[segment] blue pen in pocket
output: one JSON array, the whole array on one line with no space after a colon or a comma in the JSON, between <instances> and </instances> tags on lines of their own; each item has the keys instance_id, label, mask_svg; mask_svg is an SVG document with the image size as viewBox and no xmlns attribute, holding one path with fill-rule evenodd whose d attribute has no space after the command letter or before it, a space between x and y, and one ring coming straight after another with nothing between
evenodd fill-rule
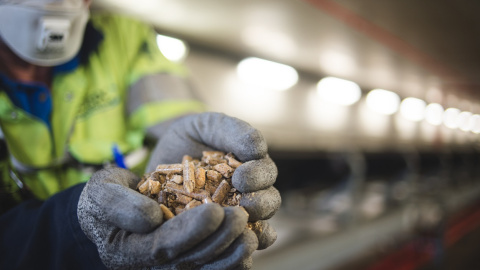
<instances>
[{"instance_id":1,"label":"blue pen in pocket","mask_svg":"<svg viewBox=\"0 0 480 270\"><path fill-rule=\"evenodd\" d=\"M112 148L112 149L114 160L117 166L121 168L127 169L127 165L126 167L124 160L124 157L121 152L119 148L115 143Z\"/></svg>"}]
</instances>

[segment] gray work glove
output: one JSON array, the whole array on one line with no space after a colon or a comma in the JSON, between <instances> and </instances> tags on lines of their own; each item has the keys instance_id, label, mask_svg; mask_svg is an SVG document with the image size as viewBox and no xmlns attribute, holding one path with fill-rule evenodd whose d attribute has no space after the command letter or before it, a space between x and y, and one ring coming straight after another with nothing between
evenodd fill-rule
<instances>
[{"instance_id":1,"label":"gray work glove","mask_svg":"<svg viewBox=\"0 0 480 270\"><path fill-rule=\"evenodd\" d=\"M249 221L260 221L257 228L259 244L258 249L264 249L271 245L276 239L276 232L265 220L271 218L278 209L281 203L280 193L273 186L277 176L277 170L276 166L267 153L267 144L259 131L247 123L236 118L219 113L210 112L185 116L170 124L158 141L147 166L147 171L154 171L158 164L179 163L184 155L189 155L193 157L202 157L202 151L215 150L233 153L243 164L236 169L232 178L232 185L243 194L240 205L244 207L249 214Z\"/></svg>"},{"instance_id":2,"label":"gray work glove","mask_svg":"<svg viewBox=\"0 0 480 270\"><path fill-rule=\"evenodd\" d=\"M111 269L132 269L149 268L170 269L230 269L248 262L251 253L257 248L258 240L254 233L245 228L247 224L247 216L241 208L235 207L223 208L216 204L204 204L183 213L163 223L163 214L157 202L141 194L134 190L140 179L130 171L118 168L110 168L96 172L85 186L80 196L78 207L78 218L81 228L89 239L96 244L100 256L104 264ZM219 259L210 262L213 257Z\"/></svg>"}]
</instances>

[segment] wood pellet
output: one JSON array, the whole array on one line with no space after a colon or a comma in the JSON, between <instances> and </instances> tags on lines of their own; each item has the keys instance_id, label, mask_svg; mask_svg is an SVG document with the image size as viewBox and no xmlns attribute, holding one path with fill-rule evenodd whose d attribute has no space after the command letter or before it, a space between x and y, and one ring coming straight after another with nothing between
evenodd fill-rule
<instances>
[{"instance_id":1,"label":"wood pellet","mask_svg":"<svg viewBox=\"0 0 480 270\"><path fill-rule=\"evenodd\" d=\"M164 218L168 220L183 212L205 203L217 203L224 207L231 206L238 206L242 195L232 185L232 176L236 168L243 164L231 153L226 153L219 151L203 151L201 159L195 159L187 155L183 157L181 163L175 164L159 164L155 171L145 174L137 186L137 191L155 200L159 203L164 215Z\"/></svg>"}]
</instances>

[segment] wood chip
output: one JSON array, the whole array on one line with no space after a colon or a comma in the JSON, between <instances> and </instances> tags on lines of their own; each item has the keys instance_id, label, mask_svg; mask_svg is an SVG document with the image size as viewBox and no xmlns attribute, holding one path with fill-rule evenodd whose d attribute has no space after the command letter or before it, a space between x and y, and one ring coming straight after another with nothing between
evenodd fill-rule
<instances>
[{"instance_id":1,"label":"wood chip","mask_svg":"<svg viewBox=\"0 0 480 270\"><path fill-rule=\"evenodd\" d=\"M168 220L174 217L175 216L169 208L163 204L160 204L161 210L163 211L163 215L166 220Z\"/></svg>"},{"instance_id":2,"label":"wood chip","mask_svg":"<svg viewBox=\"0 0 480 270\"><path fill-rule=\"evenodd\" d=\"M212 197L212 201L216 203L222 203L226 197L228 193L228 192L231 188L227 181L223 180L218 187Z\"/></svg>"},{"instance_id":3,"label":"wood chip","mask_svg":"<svg viewBox=\"0 0 480 270\"><path fill-rule=\"evenodd\" d=\"M155 171L161 174L165 174L166 175L170 173L181 173L183 169L183 168L182 164L170 164L166 165L162 164L160 165L158 165Z\"/></svg>"},{"instance_id":4,"label":"wood chip","mask_svg":"<svg viewBox=\"0 0 480 270\"><path fill-rule=\"evenodd\" d=\"M199 189L200 189L204 188L206 179L206 172L204 168L199 167L195 169L195 187Z\"/></svg>"},{"instance_id":5,"label":"wood chip","mask_svg":"<svg viewBox=\"0 0 480 270\"><path fill-rule=\"evenodd\" d=\"M218 172L224 177L227 178L231 178L233 174L234 170L233 168L228 165L224 163L222 163L214 166L214 169Z\"/></svg>"},{"instance_id":6,"label":"wood chip","mask_svg":"<svg viewBox=\"0 0 480 270\"><path fill-rule=\"evenodd\" d=\"M183 185L184 187L187 192L193 192L193 191L195 187L195 167L193 163L187 160L185 160L185 162L183 164Z\"/></svg>"}]
</instances>

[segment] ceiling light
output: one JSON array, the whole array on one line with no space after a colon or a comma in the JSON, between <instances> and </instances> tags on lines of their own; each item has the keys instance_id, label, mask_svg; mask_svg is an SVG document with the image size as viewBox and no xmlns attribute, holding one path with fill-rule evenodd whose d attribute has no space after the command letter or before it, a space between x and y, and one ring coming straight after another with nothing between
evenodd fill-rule
<instances>
[{"instance_id":1,"label":"ceiling light","mask_svg":"<svg viewBox=\"0 0 480 270\"><path fill-rule=\"evenodd\" d=\"M426 103L422 100L417 98L409 97L410 98L406 98L401 102L400 107L400 114L407 119L413 121L420 121L424 119Z\"/></svg>"},{"instance_id":2,"label":"ceiling light","mask_svg":"<svg viewBox=\"0 0 480 270\"><path fill-rule=\"evenodd\" d=\"M298 82L298 74L296 70L290 66L266 60L252 57L242 60L237 66L237 74L243 82L268 89L278 90L280 91L288 89Z\"/></svg>"},{"instance_id":3,"label":"ceiling light","mask_svg":"<svg viewBox=\"0 0 480 270\"><path fill-rule=\"evenodd\" d=\"M476 134L479 134L480 132L480 115L476 114L470 118L470 131Z\"/></svg>"},{"instance_id":4,"label":"ceiling light","mask_svg":"<svg viewBox=\"0 0 480 270\"><path fill-rule=\"evenodd\" d=\"M464 111L459 114L457 118L457 124L459 128L463 131L469 131L470 129L470 123L469 121L471 117L473 114L470 112Z\"/></svg>"},{"instance_id":5,"label":"ceiling light","mask_svg":"<svg viewBox=\"0 0 480 270\"><path fill-rule=\"evenodd\" d=\"M443 116L444 110L443 106L437 103L430 103L425 109L425 120L430 124L435 125L437 126L441 124L443 120Z\"/></svg>"},{"instance_id":6,"label":"ceiling light","mask_svg":"<svg viewBox=\"0 0 480 270\"><path fill-rule=\"evenodd\" d=\"M395 113L398 109L400 102L400 98L396 93L382 89L374 89L367 94L366 101L368 108L373 111L381 114L390 115Z\"/></svg>"},{"instance_id":7,"label":"ceiling light","mask_svg":"<svg viewBox=\"0 0 480 270\"><path fill-rule=\"evenodd\" d=\"M188 51L187 45L181 40L175 38L162 35L157 35L157 45L164 56L171 61L175 62L179 62L185 59L186 56Z\"/></svg>"},{"instance_id":8,"label":"ceiling light","mask_svg":"<svg viewBox=\"0 0 480 270\"><path fill-rule=\"evenodd\" d=\"M347 106L353 104L359 100L361 96L361 90L359 86L355 83L351 81L346 80L333 77L327 77L320 80L317 84L317 92L321 99L328 102L339 105L343 105Z\"/></svg>"},{"instance_id":9,"label":"ceiling light","mask_svg":"<svg viewBox=\"0 0 480 270\"><path fill-rule=\"evenodd\" d=\"M444 113L444 117L443 121L445 126L449 128L454 129L458 127L458 125L457 118L460 113L460 110L455 108L447 108Z\"/></svg>"}]
</instances>

